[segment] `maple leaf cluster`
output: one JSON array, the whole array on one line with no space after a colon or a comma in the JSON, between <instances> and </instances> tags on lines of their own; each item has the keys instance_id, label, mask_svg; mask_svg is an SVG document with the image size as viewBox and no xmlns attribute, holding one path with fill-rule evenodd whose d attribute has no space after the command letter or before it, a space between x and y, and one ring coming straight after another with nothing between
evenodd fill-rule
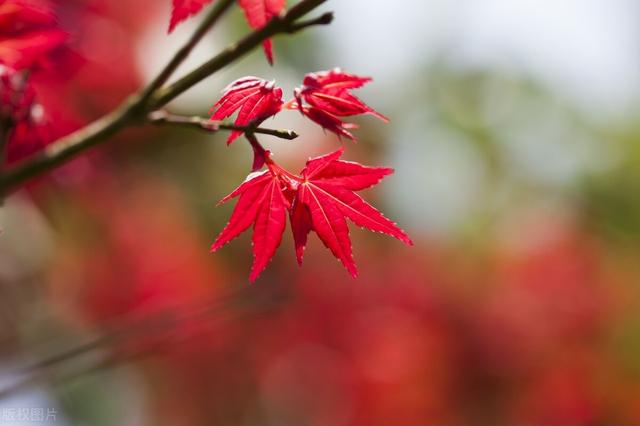
<instances>
[{"instance_id":1,"label":"maple leaf cluster","mask_svg":"<svg viewBox=\"0 0 640 426\"><path fill-rule=\"evenodd\" d=\"M50 54L63 45L68 35L57 27L56 17L45 0L0 0L0 120L8 136L9 144L13 146L13 141L25 142L29 137L38 137L43 119L42 108L36 101L35 91L28 77L31 72L47 67L50 63Z\"/></svg>"},{"instance_id":2,"label":"maple leaf cluster","mask_svg":"<svg viewBox=\"0 0 640 426\"><path fill-rule=\"evenodd\" d=\"M375 185L383 178L392 173L393 169L364 166L358 163L340 160L343 153L341 149L332 153L309 160L299 176L293 175L271 161L267 170L249 175L246 181L220 202L226 202L233 198L239 197L229 222L213 244L212 251L216 251L253 225L253 250L254 260L250 275L250 281L255 281L266 267L279 246L286 226L286 220L289 215L294 240L297 260L301 264L309 233L313 231L353 277L357 277L357 268L353 258L347 218L358 226L377 232L388 234L409 245L413 244L406 233L376 209L355 193Z\"/></svg>"},{"instance_id":3,"label":"maple leaf cluster","mask_svg":"<svg viewBox=\"0 0 640 426\"><path fill-rule=\"evenodd\" d=\"M339 67L332 70L306 74L302 86L294 90L294 98L285 103L282 98L284 91L273 82L251 76L241 78L231 83L223 90L221 98L215 103L210 112L212 121L220 121L237 114L234 125L243 127L256 126L285 109L298 110L305 116L326 130L335 133L339 138L345 137L355 142L356 138L349 130L358 128L356 124L343 122L343 118L357 115L368 114L387 122L387 118L367 105L350 92L354 89L359 88L372 80L368 77L362 77L343 72ZM264 150L257 148L253 143L255 156L253 172L265 165ZM242 135L242 131L232 131L226 143L230 144Z\"/></svg>"},{"instance_id":4,"label":"maple leaf cluster","mask_svg":"<svg viewBox=\"0 0 640 426\"><path fill-rule=\"evenodd\" d=\"M251 28L255 29L259 29L263 27L274 17L280 14L284 9L286 5L286 0L238 0L239 5L243 10L247 21ZM199 13L206 5L210 4L215 0L173 0L173 9L169 28L169 32L173 31L177 25L190 17ZM264 52L270 64L273 64L274 57L273 52L272 41L268 39L263 42Z\"/></svg>"},{"instance_id":5,"label":"maple leaf cluster","mask_svg":"<svg viewBox=\"0 0 640 426\"><path fill-rule=\"evenodd\" d=\"M323 243L344 266L353 277L357 276L357 269L353 256L347 219L360 227L392 236L407 244L413 244L405 232L359 196L355 192L374 186L394 170L387 168L369 167L353 162L341 160L343 149L309 160L299 176L288 172L274 161L270 152L263 149L254 134L247 133L247 138L254 149L253 171L242 185L221 201L221 204L235 198L239 198L229 222L213 244L212 251L218 250L253 225L253 251L254 259L249 281L255 281L266 267L280 245L288 217L291 225L297 260L301 264L309 233L313 230ZM217 122L237 114L234 122L236 126L256 126L284 109L298 110L305 116L338 136L356 140L348 130L357 126L342 121L342 117L369 114L387 121L385 117L371 108L351 93L352 89L360 88L372 79L350 74L337 69L307 74L302 86L294 90L294 98L286 103L282 100L283 90L273 82L256 77L244 77L233 82L223 90L222 96L211 109L211 120ZM242 135L242 131L233 131L227 141L228 145ZM267 164L266 170L257 171Z\"/></svg>"},{"instance_id":6,"label":"maple leaf cluster","mask_svg":"<svg viewBox=\"0 0 640 426\"><path fill-rule=\"evenodd\" d=\"M217 122L234 117L235 130L228 136L228 146L244 134L254 150L253 169L247 180L221 202L238 199L230 220L211 248L216 251L252 226L254 260L249 279L254 282L270 262L282 240L288 217L293 235L297 260L301 265L309 234L313 231L353 277L357 275L347 220L363 228L389 235L407 244L413 244L405 232L359 196L357 192L373 186L394 171L388 168L370 167L341 159L344 149L309 160L300 174L291 173L276 163L270 152L262 147L254 131L263 121L285 110L299 111L302 115L341 138L356 140L352 132L358 126L344 120L357 115L370 115L387 122L387 118L364 103L352 92L370 82L372 78L353 75L336 68L307 74L288 102L283 101L283 90L272 81L250 76L236 80L224 89L222 95L210 111L211 122ZM9 122L13 135L30 133L23 123L29 125L37 119L35 95L28 81L29 71L37 69L47 61L47 55L66 39L66 34L56 28L55 17L46 6L45 0L0 0L0 113L4 122ZM252 28L261 28L283 11L286 0L237 0ZM199 12L214 0L174 0L170 31L179 23ZM274 62L271 41L266 39L264 47L269 62Z\"/></svg>"},{"instance_id":7,"label":"maple leaf cluster","mask_svg":"<svg viewBox=\"0 0 640 426\"><path fill-rule=\"evenodd\" d=\"M211 121L216 122L235 116L234 125L244 129L232 131L227 140L228 146L244 134L254 150L253 170L243 184L221 201L221 204L235 198L239 198L229 221L212 246L212 251L216 251L241 234L253 225L253 264L250 274L250 281L255 281L266 267L280 245L288 217L292 228L297 260L301 264L309 233L313 230L323 243L344 266L353 277L357 276L357 268L353 257L347 219L361 227L390 235L407 244L413 244L405 232L355 193L375 185L394 171L387 168L368 167L357 163L341 160L343 149L308 161L300 175L291 174L276 163L269 152L262 147L252 129L283 110L297 110L305 117L341 138L357 140L351 132L358 125L344 121L346 117L368 114L387 122L387 118L363 102L351 92L370 82L371 78L354 75L336 69L306 74L301 87L295 89L293 99L283 102L283 90L272 81L252 76L241 78L228 85L210 111ZM237 0L251 27L258 30L283 11L286 0ZM169 32L173 31L177 24L198 13L214 0L174 0ZM269 63L273 64L272 40L266 40L263 45ZM266 165L266 170L258 171Z\"/></svg>"}]
</instances>

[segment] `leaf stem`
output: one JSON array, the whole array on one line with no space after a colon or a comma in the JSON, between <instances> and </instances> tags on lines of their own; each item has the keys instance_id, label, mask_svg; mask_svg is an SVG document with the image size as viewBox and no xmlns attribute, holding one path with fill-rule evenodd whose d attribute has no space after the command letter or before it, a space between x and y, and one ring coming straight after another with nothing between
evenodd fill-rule
<instances>
[{"instance_id":1,"label":"leaf stem","mask_svg":"<svg viewBox=\"0 0 640 426\"><path fill-rule=\"evenodd\" d=\"M197 129L212 133L222 130L225 131L240 131L244 133L250 133L270 135L282 139L289 140L293 140L297 138L298 134L290 130L280 130L257 127L249 126L239 126L213 121L206 118L194 116L183 116L172 114L162 110L149 113L148 119L150 123L160 125L169 125L181 127Z\"/></svg>"}]
</instances>

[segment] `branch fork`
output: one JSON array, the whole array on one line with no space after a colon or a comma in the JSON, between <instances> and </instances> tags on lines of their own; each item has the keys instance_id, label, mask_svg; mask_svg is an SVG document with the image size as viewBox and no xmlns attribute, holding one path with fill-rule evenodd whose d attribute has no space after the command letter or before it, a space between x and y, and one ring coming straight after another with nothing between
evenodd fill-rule
<instances>
[{"instance_id":1,"label":"branch fork","mask_svg":"<svg viewBox=\"0 0 640 426\"><path fill-rule=\"evenodd\" d=\"M240 130L248 136L260 133L267 134L288 140L296 139L297 135L292 131L266 129L254 126L238 127L222 123L208 124L205 119L197 117L178 118L161 110L166 104L205 79L238 60L261 45L263 41L280 34L291 34L313 26L329 24L333 18L332 13L326 13L315 19L300 20L305 16L327 1L325 0L302 0L281 16L276 17L262 28L251 33L169 86L166 83L202 39L231 7L236 0L220 0L212 8L190 38L149 85L127 98L118 108L83 128L48 145L41 151L7 170L0 170L0 195L7 194L19 187L27 181L61 166L90 148L103 143L115 134L128 127L141 123L166 124L190 126L211 132L223 130Z\"/></svg>"}]
</instances>

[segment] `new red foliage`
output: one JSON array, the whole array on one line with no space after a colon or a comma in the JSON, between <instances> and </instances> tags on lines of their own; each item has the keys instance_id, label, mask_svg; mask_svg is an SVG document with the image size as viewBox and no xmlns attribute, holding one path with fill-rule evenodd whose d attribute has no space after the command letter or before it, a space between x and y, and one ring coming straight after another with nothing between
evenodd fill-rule
<instances>
[{"instance_id":1,"label":"new red foliage","mask_svg":"<svg viewBox=\"0 0 640 426\"><path fill-rule=\"evenodd\" d=\"M409 245L411 241L404 231L361 198L355 192L375 185L383 178L392 173L393 169L369 167L353 162L339 160L343 153L342 149L333 153L309 160L300 176L293 175L280 167L267 155L269 170L250 175L245 182L221 202L240 196L229 222L212 246L212 251L216 251L243 232L254 222L253 247L254 261L249 280L255 281L273 256L281 241L285 226L287 209L289 213L294 238L297 260L301 263L308 235L313 229L324 244L345 267L353 277L357 277L357 269L353 258L347 218L360 227L392 236Z\"/></svg>"},{"instance_id":2,"label":"new red foliage","mask_svg":"<svg viewBox=\"0 0 640 426\"><path fill-rule=\"evenodd\" d=\"M368 77L362 77L346 73L338 68L331 70L307 74L304 79L303 86L294 90L295 101L289 103L290 107L299 109L301 113L327 130L353 140L357 139L347 130L357 128L355 124L343 122L339 117L345 117L364 114L370 114L386 122L390 121L386 117L371 108L350 92L350 90L359 88L373 80Z\"/></svg>"},{"instance_id":3,"label":"new red foliage","mask_svg":"<svg viewBox=\"0 0 640 426\"><path fill-rule=\"evenodd\" d=\"M353 258L347 218L360 227L392 236L411 246L411 240L403 231L354 192L373 186L386 176L393 173L393 169L368 167L356 163L340 160L342 149L327 155L309 160L300 177L290 173L274 162L252 133L247 133L247 137L255 152L253 171L267 164L268 170L249 177L247 181L222 201L241 196L229 222L212 247L214 252L255 223L253 239L254 263L250 277L252 283L266 266L280 244L288 210L292 228L297 260L301 264L309 233L314 230L322 242L344 266L353 277L357 276L357 268ZM388 119L365 104L350 92L370 82L371 78L352 75L336 69L307 74L301 87L294 90L294 98L283 105L282 90L273 83L256 77L245 77L230 84L224 91L222 97L211 110L213 121L226 119L239 110L235 123L239 126L256 125L285 108L298 110L325 129L355 141L349 129L357 128L356 124L343 122L340 117L370 114L384 121ZM240 135L242 131L233 131L229 137L228 145ZM241 4L249 4L241 0Z\"/></svg>"},{"instance_id":4,"label":"new red foliage","mask_svg":"<svg viewBox=\"0 0 640 426\"><path fill-rule=\"evenodd\" d=\"M253 245L254 261L250 276L250 281L254 282L265 268L280 244L286 223L286 212L289 204L282 191L282 183L279 177L267 170L260 173L250 175L244 183L220 202L223 203L235 197L240 197L228 224L214 243L211 250L216 251L245 231L250 225L254 223Z\"/></svg>"},{"instance_id":5,"label":"new red foliage","mask_svg":"<svg viewBox=\"0 0 640 426\"><path fill-rule=\"evenodd\" d=\"M338 160L344 154L342 149L333 153L310 160L302 172L303 182L299 185L295 200L297 210L292 217L292 224L298 261L301 262L308 232L314 230L323 243L342 263L352 276L357 277L357 270L352 254L347 218L357 225L375 232L380 232L398 239L406 244L411 245L411 241L404 231L356 194L355 192L375 185L384 177L393 173L393 169L366 167L357 163ZM306 208L306 213L300 212Z\"/></svg>"},{"instance_id":6,"label":"new red foliage","mask_svg":"<svg viewBox=\"0 0 640 426\"><path fill-rule=\"evenodd\" d=\"M346 73L338 68L331 70L307 74L303 81L303 86L296 90L297 98L302 99L312 106L335 116L342 117L364 114L370 114L388 123L387 118L365 104L350 92L350 90L360 88L373 80L368 77L362 77Z\"/></svg>"},{"instance_id":7,"label":"new red foliage","mask_svg":"<svg viewBox=\"0 0 640 426\"><path fill-rule=\"evenodd\" d=\"M280 14L286 5L286 0L238 0L239 4L243 9L247 21L252 29L259 29L263 27L274 17ZM204 6L212 2L214 0L173 0L173 7L169 30L171 33L177 25L188 18L197 14L202 10ZM265 54L270 64L273 64L273 49L271 40L267 39L263 43Z\"/></svg>"},{"instance_id":8,"label":"new red foliage","mask_svg":"<svg viewBox=\"0 0 640 426\"><path fill-rule=\"evenodd\" d=\"M62 45L67 38L67 34L56 27L55 17L46 2L35 0L6 0L0 3L0 63L19 70L45 64L49 53Z\"/></svg>"},{"instance_id":9,"label":"new red foliage","mask_svg":"<svg viewBox=\"0 0 640 426\"><path fill-rule=\"evenodd\" d=\"M218 121L229 117L239 110L237 117L234 125L245 126L252 124L258 124L273 115L279 112L283 104L282 97L282 89L276 86L273 81L268 81L255 77L247 77L236 80L223 90L223 96L216 103L210 112L212 120ZM243 133L241 131L235 131L230 134L226 144L230 144Z\"/></svg>"}]
</instances>

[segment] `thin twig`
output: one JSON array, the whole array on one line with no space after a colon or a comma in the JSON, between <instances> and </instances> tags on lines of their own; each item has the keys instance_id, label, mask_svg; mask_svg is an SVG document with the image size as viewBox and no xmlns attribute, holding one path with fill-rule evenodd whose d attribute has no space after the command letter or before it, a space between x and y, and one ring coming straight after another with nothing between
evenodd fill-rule
<instances>
[{"instance_id":1,"label":"thin twig","mask_svg":"<svg viewBox=\"0 0 640 426\"><path fill-rule=\"evenodd\" d=\"M328 12L317 18L297 23L291 25L288 32L291 34L302 30L309 27L319 25L329 25L333 21L334 17L333 12Z\"/></svg>"},{"instance_id":2,"label":"thin twig","mask_svg":"<svg viewBox=\"0 0 640 426\"><path fill-rule=\"evenodd\" d=\"M255 292L250 293L245 290L233 292L214 301L196 306L192 308L163 313L154 317L143 319L136 323L125 322L90 341L43 359L17 372L18 380L0 390L0 400L13 395L17 392L46 380L55 382L66 381L85 374L116 366L125 361L152 354L168 343L175 343L175 334L170 332L183 324L204 320L210 323L215 323L239 319L252 315L266 313L285 302L284 297L280 295L256 296ZM122 344L143 339L147 340L159 339L151 346L134 353L118 352L106 355L100 351L123 347ZM73 360L72 371L65 371L61 376L57 376L55 368L62 369ZM97 359L89 358L88 362L78 363L81 357L95 355ZM77 368L74 364L81 364Z\"/></svg>"},{"instance_id":3,"label":"thin twig","mask_svg":"<svg viewBox=\"0 0 640 426\"><path fill-rule=\"evenodd\" d=\"M9 169L0 177L0 194L6 194L28 180L64 164L78 154L104 141L132 123L133 119L134 103L130 99L114 111L83 128L69 135L64 137L49 145L41 151L20 164Z\"/></svg>"},{"instance_id":4,"label":"thin twig","mask_svg":"<svg viewBox=\"0 0 640 426\"><path fill-rule=\"evenodd\" d=\"M80 153L104 141L116 133L129 126L147 122L147 113L160 109L170 101L214 73L236 61L253 49L261 45L263 41L276 35L296 32L312 25L324 25L330 23L331 19L328 14L323 15L320 19L299 23L298 20L324 3L327 0L302 0L283 15L275 18L263 28L252 33L170 86L153 90L151 96L146 88L131 96L112 112L81 129L50 144L43 150L25 160L20 164L6 171L0 178L0 194L5 194L19 186L28 180L61 166ZM175 69L175 65L168 65L166 74L171 74ZM166 77L160 76L153 80L155 85ZM222 7L219 3L219 8L214 8L211 13L215 15ZM170 62L180 63L184 58L180 57Z\"/></svg>"},{"instance_id":5,"label":"thin twig","mask_svg":"<svg viewBox=\"0 0 640 426\"><path fill-rule=\"evenodd\" d=\"M299 135L293 131L284 129L279 130L249 126L239 126L213 121L206 118L194 116L183 116L172 114L161 110L150 113L148 117L149 121L153 124L162 125L169 125L206 131L210 133L220 131L239 131L245 133L253 133L269 135L286 140L295 140Z\"/></svg>"}]
</instances>

